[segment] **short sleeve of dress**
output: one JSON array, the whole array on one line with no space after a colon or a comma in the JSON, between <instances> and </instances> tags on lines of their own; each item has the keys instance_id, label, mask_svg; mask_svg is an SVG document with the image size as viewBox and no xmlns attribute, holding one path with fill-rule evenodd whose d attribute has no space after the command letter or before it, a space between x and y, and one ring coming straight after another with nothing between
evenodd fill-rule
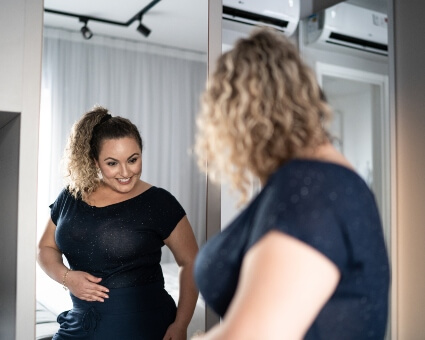
<instances>
[{"instance_id":1,"label":"short sleeve of dress","mask_svg":"<svg viewBox=\"0 0 425 340\"><path fill-rule=\"evenodd\" d=\"M68 196L69 196L69 191L68 193L67 189L63 189L54 202L49 206L51 210L50 212L50 216L54 224L57 225L58 220L62 209L64 209L64 205Z\"/></svg>"},{"instance_id":2,"label":"short sleeve of dress","mask_svg":"<svg viewBox=\"0 0 425 340\"><path fill-rule=\"evenodd\" d=\"M172 232L179 222L186 214L185 210L178 201L171 193L166 190L161 188L157 188L155 197L151 203L153 207L157 207L156 211L158 223L158 227L157 231L162 239L163 240L169 237Z\"/></svg>"},{"instance_id":3,"label":"short sleeve of dress","mask_svg":"<svg viewBox=\"0 0 425 340\"><path fill-rule=\"evenodd\" d=\"M262 201L258 208L252 227L252 231L248 245L248 249L257 242L268 232L272 230L277 230L289 235L313 247L329 259L342 271L346 267L351 243L345 229L345 224L340 214L342 202L334 198L338 197L343 201L342 193L337 188L328 186L322 178L310 174L309 176L292 177L283 184L277 181L266 188Z\"/></svg>"}]
</instances>

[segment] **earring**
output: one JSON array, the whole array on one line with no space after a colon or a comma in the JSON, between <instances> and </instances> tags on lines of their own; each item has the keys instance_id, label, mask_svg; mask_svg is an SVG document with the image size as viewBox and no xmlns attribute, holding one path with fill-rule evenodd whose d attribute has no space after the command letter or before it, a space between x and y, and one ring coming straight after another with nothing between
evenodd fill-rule
<instances>
[{"instance_id":1,"label":"earring","mask_svg":"<svg viewBox=\"0 0 425 340\"><path fill-rule=\"evenodd\" d=\"M99 167L96 168L97 174L99 179L103 179L102 173Z\"/></svg>"}]
</instances>

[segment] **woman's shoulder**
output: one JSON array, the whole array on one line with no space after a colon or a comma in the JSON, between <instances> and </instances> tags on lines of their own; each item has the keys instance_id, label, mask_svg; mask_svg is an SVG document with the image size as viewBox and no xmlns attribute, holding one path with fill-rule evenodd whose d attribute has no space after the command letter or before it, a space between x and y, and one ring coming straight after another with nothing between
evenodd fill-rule
<instances>
[{"instance_id":1,"label":"woman's shoulder","mask_svg":"<svg viewBox=\"0 0 425 340\"><path fill-rule=\"evenodd\" d=\"M49 206L51 210L51 217L53 222L57 225L57 220L62 211L68 210L72 207L77 207L78 205L78 200L73 196L68 187L66 187L61 190L56 199L53 203L49 205Z\"/></svg>"},{"instance_id":2,"label":"woman's shoulder","mask_svg":"<svg viewBox=\"0 0 425 340\"><path fill-rule=\"evenodd\" d=\"M148 192L153 196L159 199L176 199L174 195L168 190L162 187L156 186L152 186L146 191Z\"/></svg>"},{"instance_id":3,"label":"woman's shoulder","mask_svg":"<svg viewBox=\"0 0 425 340\"><path fill-rule=\"evenodd\" d=\"M56 199L56 202L64 202L70 200L77 200L77 198L72 194L71 190L68 186L63 188L62 188L58 195Z\"/></svg>"},{"instance_id":4,"label":"woman's shoulder","mask_svg":"<svg viewBox=\"0 0 425 340\"><path fill-rule=\"evenodd\" d=\"M279 168L270 178L267 184L271 186L278 185L282 185L286 183L289 187L302 187L304 190L310 186L326 186L328 187L346 185L350 185L354 188L359 188L362 190L369 190L367 184L355 170L345 165L340 163L322 160L304 159L293 159Z\"/></svg>"},{"instance_id":5,"label":"woman's shoulder","mask_svg":"<svg viewBox=\"0 0 425 340\"><path fill-rule=\"evenodd\" d=\"M270 219L274 216L284 216L285 218L302 219L306 220L311 216L312 222L317 214L344 217L348 214L352 216L361 212L371 215L376 215L377 210L375 196L365 181L354 170L339 164L330 162L302 159L304 160L294 160L281 167L270 179L264 188L259 211L264 213Z\"/></svg>"},{"instance_id":6,"label":"woman's shoulder","mask_svg":"<svg viewBox=\"0 0 425 340\"><path fill-rule=\"evenodd\" d=\"M180 203L177 197L170 191L162 187L152 185L149 189L142 193L141 197L145 197L153 206L162 211L167 209L173 211L180 211L185 215L184 209Z\"/></svg>"}]
</instances>

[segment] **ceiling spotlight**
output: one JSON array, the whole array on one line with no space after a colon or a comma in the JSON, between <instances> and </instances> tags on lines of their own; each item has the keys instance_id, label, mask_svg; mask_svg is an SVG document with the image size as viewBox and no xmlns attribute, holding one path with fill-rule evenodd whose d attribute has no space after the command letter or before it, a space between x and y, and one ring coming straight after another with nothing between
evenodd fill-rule
<instances>
[{"instance_id":1,"label":"ceiling spotlight","mask_svg":"<svg viewBox=\"0 0 425 340\"><path fill-rule=\"evenodd\" d=\"M137 31L138 31L143 35L146 37L148 37L151 32L151 30L149 28L142 24L142 18L140 18L140 22L138 28L137 26Z\"/></svg>"},{"instance_id":2,"label":"ceiling spotlight","mask_svg":"<svg viewBox=\"0 0 425 340\"><path fill-rule=\"evenodd\" d=\"M80 22L83 22L84 24L82 28L81 29L81 33L84 39L88 40L88 39L92 38L93 34L91 30L88 28L87 24L88 20L82 19L80 19Z\"/></svg>"}]
</instances>

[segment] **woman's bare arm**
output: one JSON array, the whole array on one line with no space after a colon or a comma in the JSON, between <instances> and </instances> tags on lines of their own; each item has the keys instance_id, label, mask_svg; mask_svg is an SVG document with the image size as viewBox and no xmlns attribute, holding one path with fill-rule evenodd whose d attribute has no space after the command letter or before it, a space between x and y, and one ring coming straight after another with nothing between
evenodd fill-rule
<instances>
[{"instance_id":1,"label":"woman's bare arm","mask_svg":"<svg viewBox=\"0 0 425 340\"><path fill-rule=\"evenodd\" d=\"M68 268L63 264L62 255L56 244L55 239L55 234L56 226L50 218L47 225L38 245L38 251L37 260L41 268L54 280L62 284L63 278Z\"/></svg>"},{"instance_id":2,"label":"woman's bare arm","mask_svg":"<svg viewBox=\"0 0 425 340\"><path fill-rule=\"evenodd\" d=\"M171 325L164 338L165 339L178 339L178 337L172 335L173 327L182 328L186 331L189 323L193 315L198 296L198 292L194 281L193 272L193 267L195 258L198 251L198 246L191 227L187 217L183 217L171 234L164 242L171 250L180 268L179 279L180 284L179 289L179 298L176 318L174 324Z\"/></svg>"},{"instance_id":3,"label":"woman's bare arm","mask_svg":"<svg viewBox=\"0 0 425 340\"><path fill-rule=\"evenodd\" d=\"M45 230L39 242L37 260L41 268L54 280L61 284L65 284L74 295L81 299L89 301L98 301L102 302L109 296L105 293L109 291L106 287L99 285L101 278L98 278L88 273L80 271L70 272L67 267L63 264L62 254L55 241L55 234L56 226L50 218ZM67 282L63 282L65 278Z\"/></svg>"}]
</instances>

